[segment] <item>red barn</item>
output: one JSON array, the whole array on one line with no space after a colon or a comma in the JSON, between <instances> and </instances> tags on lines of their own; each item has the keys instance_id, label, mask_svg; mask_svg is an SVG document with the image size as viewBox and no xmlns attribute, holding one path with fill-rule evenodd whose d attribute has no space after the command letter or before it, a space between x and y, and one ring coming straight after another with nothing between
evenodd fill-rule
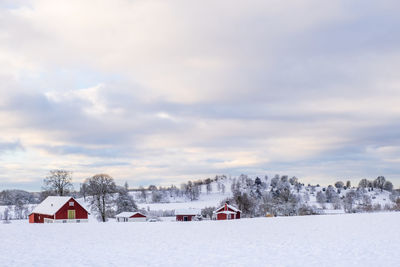
<instances>
[{"instance_id":1,"label":"red barn","mask_svg":"<svg viewBox=\"0 0 400 267\"><path fill-rule=\"evenodd\" d=\"M194 209L177 209L179 210L175 210L176 221L190 221L194 220L195 217L200 216L201 216L201 214L200 210Z\"/></svg>"},{"instance_id":2,"label":"red barn","mask_svg":"<svg viewBox=\"0 0 400 267\"><path fill-rule=\"evenodd\" d=\"M72 197L58 196L49 196L41 203L35 208L29 216L29 223L51 223L84 222L88 222L88 216L89 212Z\"/></svg>"},{"instance_id":3,"label":"red barn","mask_svg":"<svg viewBox=\"0 0 400 267\"><path fill-rule=\"evenodd\" d=\"M116 216L116 221L119 222L146 222L146 215L143 214L139 212L123 212L117 215Z\"/></svg>"},{"instance_id":4,"label":"red barn","mask_svg":"<svg viewBox=\"0 0 400 267\"><path fill-rule=\"evenodd\" d=\"M241 211L235 207L226 203L225 204L225 205L219 208L213 212L214 214L214 219L219 220L225 220L240 219Z\"/></svg>"}]
</instances>

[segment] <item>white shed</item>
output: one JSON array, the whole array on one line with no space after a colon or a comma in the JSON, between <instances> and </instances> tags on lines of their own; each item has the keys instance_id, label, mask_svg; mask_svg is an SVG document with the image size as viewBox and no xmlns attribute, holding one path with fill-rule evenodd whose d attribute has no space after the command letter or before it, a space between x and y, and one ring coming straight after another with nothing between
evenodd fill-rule
<instances>
[{"instance_id":1,"label":"white shed","mask_svg":"<svg viewBox=\"0 0 400 267\"><path fill-rule=\"evenodd\" d=\"M116 216L116 221L119 222L146 222L146 215L143 214L139 212L123 212L117 215Z\"/></svg>"}]
</instances>

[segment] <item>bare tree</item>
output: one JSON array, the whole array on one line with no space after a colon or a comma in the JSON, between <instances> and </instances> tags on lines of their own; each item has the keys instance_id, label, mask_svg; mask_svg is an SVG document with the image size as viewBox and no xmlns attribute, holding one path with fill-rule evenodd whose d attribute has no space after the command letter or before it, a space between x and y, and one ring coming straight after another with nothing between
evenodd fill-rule
<instances>
[{"instance_id":1,"label":"bare tree","mask_svg":"<svg viewBox=\"0 0 400 267\"><path fill-rule=\"evenodd\" d=\"M87 191L87 185L86 183L82 183L80 187L80 193L82 197L83 195L84 201L86 201Z\"/></svg>"},{"instance_id":2,"label":"bare tree","mask_svg":"<svg viewBox=\"0 0 400 267\"><path fill-rule=\"evenodd\" d=\"M91 207L93 211L97 213L99 219L103 222L107 221L108 217L110 217L112 212L111 206L113 202L112 196L116 191L116 186L113 178L107 174L98 174L86 180L88 181L84 182L87 183L87 190L88 194L92 196L91 201Z\"/></svg>"},{"instance_id":3,"label":"bare tree","mask_svg":"<svg viewBox=\"0 0 400 267\"><path fill-rule=\"evenodd\" d=\"M204 180L204 182L206 185L206 193L208 194L212 191L212 187L211 182L212 182L210 178L208 178Z\"/></svg>"},{"instance_id":4,"label":"bare tree","mask_svg":"<svg viewBox=\"0 0 400 267\"><path fill-rule=\"evenodd\" d=\"M59 169L61 170L52 170L50 171L50 175L45 178L44 181L44 187L43 189L51 194L52 193L59 196L64 196L70 193L71 190L73 190L72 179L72 172Z\"/></svg>"},{"instance_id":5,"label":"bare tree","mask_svg":"<svg viewBox=\"0 0 400 267\"><path fill-rule=\"evenodd\" d=\"M140 195L140 196L143 202L147 202L147 194L146 189L142 186L139 187Z\"/></svg>"},{"instance_id":6,"label":"bare tree","mask_svg":"<svg viewBox=\"0 0 400 267\"><path fill-rule=\"evenodd\" d=\"M212 219L213 213L216 208L214 207L206 207L202 209L201 212L202 216L205 218L207 218Z\"/></svg>"},{"instance_id":7,"label":"bare tree","mask_svg":"<svg viewBox=\"0 0 400 267\"><path fill-rule=\"evenodd\" d=\"M221 190L222 194L225 194L225 184L221 184Z\"/></svg>"}]
</instances>

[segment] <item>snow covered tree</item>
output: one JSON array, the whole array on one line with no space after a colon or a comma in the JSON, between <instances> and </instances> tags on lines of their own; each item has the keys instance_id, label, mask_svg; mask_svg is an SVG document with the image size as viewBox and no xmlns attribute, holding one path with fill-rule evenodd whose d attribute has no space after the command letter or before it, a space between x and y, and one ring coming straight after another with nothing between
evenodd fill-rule
<instances>
[{"instance_id":1,"label":"snow covered tree","mask_svg":"<svg viewBox=\"0 0 400 267\"><path fill-rule=\"evenodd\" d=\"M356 198L356 193L354 191L350 191L349 193L348 191L344 199L344 210L349 213L354 212L353 206L355 202Z\"/></svg>"},{"instance_id":2,"label":"snow covered tree","mask_svg":"<svg viewBox=\"0 0 400 267\"><path fill-rule=\"evenodd\" d=\"M310 197L308 192L305 192L304 197L303 195L303 200L307 203L309 200L310 202Z\"/></svg>"},{"instance_id":3,"label":"snow covered tree","mask_svg":"<svg viewBox=\"0 0 400 267\"><path fill-rule=\"evenodd\" d=\"M337 193L332 185L329 185L327 188L325 193L326 197L326 202L331 203L336 202L337 197L338 199L338 195Z\"/></svg>"},{"instance_id":4,"label":"snow covered tree","mask_svg":"<svg viewBox=\"0 0 400 267\"><path fill-rule=\"evenodd\" d=\"M68 194L73 190L72 179L72 172L64 170L51 170L49 176L44 179L44 182L43 191L47 191L59 196L64 196Z\"/></svg>"},{"instance_id":5,"label":"snow covered tree","mask_svg":"<svg viewBox=\"0 0 400 267\"><path fill-rule=\"evenodd\" d=\"M337 189L342 189L344 187L344 183L342 181L338 181L334 184Z\"/></svg>"},{"instance_id":6,"label":"snow covered tree","mask_svg":"<svg viewBox=\"0 0 400 267\"><path fill-rule=\"evenodd\" d=\"M298 183L298 178L294 176L293 177L289 179L289 183L294 186L294 185Z\"/></svg>"},{"instance_id":7,"label":"snow covered tree","mask_svg":"<svg viewBox=\"0 0 400 267\"><path fill-rule=\"evenodd\" d=\"M200 194L200 190L199 185L195 184L191 181L190 180L187 184L183 184L182 183L181 188L184 192L187 198L188 197L191 201L196 200L197 200Z\"/></svg>"},{"instance_id":8,"label":"snow covered tree","mask_svg":"<svg viewBox=\"0 0 400 267\"><path fill-rule=\"evenodd\" d=\"M18 199L15 204L14 207L14 215L15 219L24 219L24 212L26 208L24 201L22 199Z\"/></svg>"},{"instance_id":9,"label":"snow covered tree","mask_svg":"<svg viewBox=\"0 0 400 267\"><path fill-rule=\"evenodd\" d=\"M207 183L206 181L206 191L208 195L212 190L212 188L211 181Z\"/></svg>"},{"instance_id":10,"label":"snow covered tree","mask_svg":"<svg viewBox=\"0 0 400 267\"><path fill-rule=\"evenodd\" d=\"M386 180L384 176L379 176L374 180L373 185L376 188L382 189L380 190L383 191L384 183L385 185Z\"/></svg>"},{"instance_id":11,"label":"snow covered tree","mask_svg":"<svg viewBox=\"0 0 400 267\"><path fill-rule=\"evenodd\" d=\"M152 201L154 203L159 203L161 202L163 197L162 192L161 192L157 190L153 190L151 193Z\"/></svg>"},{"instance_id":12,"label":"snow covered tree","mask_svg":"<svg viewBox=\"0 0 400 267\"><path fill-rule=\"evenodd\" d=\"M10 223L10 212L9 208L6 208L3 213L3 223Z\"/></svg>"},{"instance_id":13,"label":"snow covered tree","mask_svg":"<svg viewBox=\"0 0 400 267\"><path fill-rule=\"evenodd\" d=\"M247 192L236 192L233 196L234 201L240 210L242 210L243 214L251 217L254 215L255 203L253 199L251 198Z\"/></svg>"},{"instance_id":14,"label":"snow covered tree","mask_svg":"<svg viewBox=\"0 0 400 267\"><path fill-rule=\"evenodd\" d=\"M272 188L273 188L277 187L278 183L279 183L280 179L279 175L275 175L271 180L270 184Z\"/></svg>"},{"instance_id":15,"label":"snow covered tree","mask_svg":"<svg viewBox=\"0 0 400 267\"><path fill-rule=\"evenodd\" d=\"M201 213L204 218L208 218L211 219L213 214L213 211L217 209L214 207L206 207L202 209L201 212Z\"/></svg>"},{"instance_id":16,"label":"snow covered tree","mask_svg":"<svg viewBox=\"0 0 400 267\"><path fill-rule=\"evenodd\" d=\"M348 180L346 183L346 188L349 189L351 188L351 181Z\"/></svg>"},{"instance_id":17,"label":"snow covered tree","mask_svg":"<svg viewBox=\"0 0 400 267\"><path fill-rule=\"evenodd\" d=\"M118 190L118 195L116 201L116 206L117 208L116 213L118 214L122 212L130 212L137 211L138 208L132 196L132 195L129 194L127 182L124 187Z\"/></svg>"},{"instance_id":18,"label":"snow covered tree","mask_svg":"<svg viewBox=\"0 0 400 267\"><path fill-rule=\"evenodd\" d=\"M365 179L361 179L358 186L361 188L367 188L369 186L369 182L368 180L364 178Z\"/></svg>"},{"instance_id":19,"label":"snow covered tree","mask_svg":"<svg viewBox=\"0 0 400 267\"><path fill-rule=\"evenodd\" d=\"M386 181L383 186L383 189L390 192L393 190L393 185L390 181Z\"/></svg>"},{"instance_id":20,"label":"snow covered tree","mask_svg":"<svg viewBox=\"0 0 400 267\"><path fill-rule=\"evenodd\" d=\"M316 199L319 204L324 207L324 205L326 202L326 196L324 192L322 191L318 191L316 195Z\"/></svg>"},{"instance_id":21,"label":"snow covered tree","mask_svg":"<svg viewBox=\"0 0 400 267\"><path fill-rule=\"evenodd\" d=\"M158 190L157 187L158 186L153 185L149 185L148 190L151 191Z\"/></svg>"},{"instance_id":22,"label":"snow covered tree","mask_svg":"<svg viewBox=\"0 0 400 267\"><path fill-rule=\"evenodd\" d=\"M90 201L91 205L91 209L97 214L99 221L106 222L108 218L112 215L112 208L113 200L112 196L116 191L116 186L113 178L107 174L98 174L86 180L87 185L88 193L92 197Z\"/></svg>"},{"instance_id":23,"label":"snow covered tree","mask_svg":"<svg viewBox=\"0 0 400 267\"><path fill-rule=\"evenodd\" d=\"M146 189L142 186L139 187L140 195L140 199L144 202L148 201L147 200L147 194Z\"/></svg>"},{"instance_id":24,"label":"snow covered tree","mask_svg":"<svg viewBox=\"0 0 400 267\"><path fill-rule=\"evenodd\" d=\"M281 182L285 183L288 182L288 176L287 175L283 175L282 177L281 175Z\"/></svg>"},{"instance_id":25,"label":"snow covered tree","mask_svg":"<svg viewBox=\"0 0 400 267\"><path fill-rule=\"evenodd\" d=\"M299 192L303 186L303 184L299 182L297 182L294 184L295 190L296 188L297 193L299 193Z\"/></svg>"},{"instance_id":26,"label":"snow covered tree","mask_svg":"<svg viewBox=\"0 0 400 267\"><path fill-rule=\"evenodd\" d=\"M362 206L362 210L367 211L372 211L372 200L370 196L366 194L365 193L362 197L362 201L361 206Z\"/></svg>"}]
</instances>

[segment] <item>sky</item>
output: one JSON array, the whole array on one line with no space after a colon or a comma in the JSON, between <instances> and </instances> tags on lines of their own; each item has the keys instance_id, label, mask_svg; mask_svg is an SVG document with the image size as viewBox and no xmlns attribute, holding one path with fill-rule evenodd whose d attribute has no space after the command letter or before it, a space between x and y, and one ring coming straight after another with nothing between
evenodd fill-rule
<instances>
[{"instance_id":1,"label":"sky","mask_svg":"<svg viewBox=\"0 0 400 267\"><path fill-rule=\"evenodd\" d=\"M279 174L297 177L305 183L331 184L338 180L357 182L362 178L373 179L381 174L400 187L400 1L340 0L336 1L314 0L185 1L171 0L59 0L0 0L0 189L15 188L36 191L40 190L43 180L53 168L73 171L73 181L77 184L98 173L109 173L120 185L126 181L133 187L152 184L169 185L223 174L234 177L243 173L254 177Z\"/></svg>"}]
</instances>

